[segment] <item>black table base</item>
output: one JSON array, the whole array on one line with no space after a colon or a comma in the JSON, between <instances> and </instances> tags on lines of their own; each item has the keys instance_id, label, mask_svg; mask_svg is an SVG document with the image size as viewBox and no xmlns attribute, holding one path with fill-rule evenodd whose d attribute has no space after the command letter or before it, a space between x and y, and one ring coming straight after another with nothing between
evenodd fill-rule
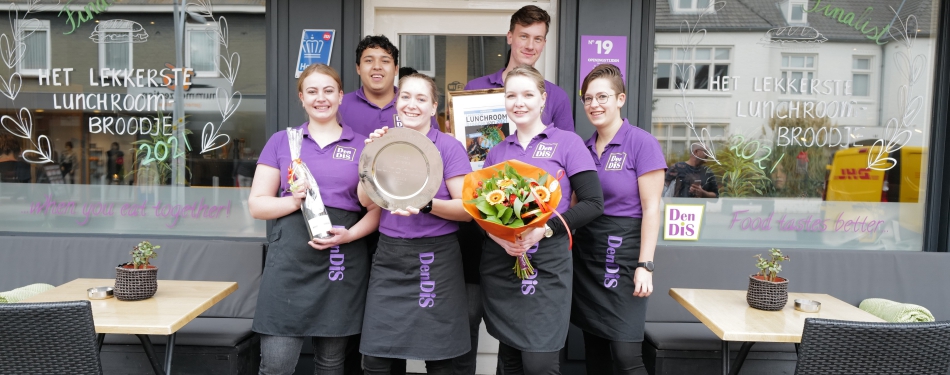
<instances>
[{"instance_id":1,"label":"black table base","mask_svg":"<svg viewBox=\"0 0 950 375\"><path fill-rule=\"evenodd\" d=\"M167 339L165 357L164 370L156 357L153 345L148 335L139 334L135 335L140 341L147 357L156 375L162 375L171 374L171 367L175 342L177 332L167 336ZM100 352L105 338L105 334L97 334L97 348Z\"/></svg>"}]
</instances>

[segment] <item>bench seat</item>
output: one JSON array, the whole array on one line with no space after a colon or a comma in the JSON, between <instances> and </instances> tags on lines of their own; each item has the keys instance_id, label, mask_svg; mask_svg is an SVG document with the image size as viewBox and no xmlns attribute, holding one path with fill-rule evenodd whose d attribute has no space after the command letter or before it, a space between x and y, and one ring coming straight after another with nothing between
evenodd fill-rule
<instances>
[{"instance_id":1,"label":"bench seat","mask_svg":"<svg viewBox=\"0 0 950 375\"><path fill-rule=\"evenodd\" d=\"M647 322L645 328L645 338L643 347L644 357L648 370L654 370L650 374L661 375L687 374L704 375L721 375L721 340L702 323L690 322ZM761 374L766 375L793 374L797 358L794 345L790 343L756 343L751 349L742 369L742 374ZM742 342L729 342L730 356L735 360Z\"/></svg>"}]
</instances>

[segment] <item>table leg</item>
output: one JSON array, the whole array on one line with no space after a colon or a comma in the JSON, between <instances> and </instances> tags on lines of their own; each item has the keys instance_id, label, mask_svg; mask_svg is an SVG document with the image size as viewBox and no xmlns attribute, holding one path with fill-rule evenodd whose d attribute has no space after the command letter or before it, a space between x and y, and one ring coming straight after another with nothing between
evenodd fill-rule
<instances>
[{"instance_id":1,"label":"table leg","mask_svg":"<svg viewBox=\"0 0 950 375\"><path fill-rule=\"evenodd\" d=\"M173 333L167 337L166 349L165 358L165 374L171 375L171 368L173 353L174 346L177 333Z\"/></svg>"},{"instance_id":2,"label":"table leg","mask_svg":"<svg viewBox=\"0 0 950 375\"><path fill-rule=\"evenodd\" d=\"M723 340L721 349L722 355L722 375L729 375L729 367L730 369L729 360L729 348L728 341Z\"/></svg>"},{"instance_id":3,"label":"table leg","mask_svg":"<svg viewBox=\"0 0 950 375\"><path fill-rule=\"evenodd\" d=\"M156 357L153 346L148 336L149 335L137 334L137 336L142 344L145 353L149 360L155 374L158 375L166 375L162 368Z\"/></svg>"},{"instance_id":4,"label":"table leg","mask_svg":"<svg viewBox=\"0 0 950 375\"><path fill-rule=\"evenodd\" d=\"M737 375L744 363L751 348L754 344L754 342L743 342L743 343L737 355L737 358L734 367L730 373L730 375Z\"/></svg>"},{"instance_id":5,"label":"table leg","mask_svg":"<svg viewBox=\"0 0 950 375\"><path fill-rule=\"evenodd\" d=\"M105 334L103 333L99 333L101 334L97 334L97 352L101 352L101 350L104 340Z\"/></svg>"}]
</instances>

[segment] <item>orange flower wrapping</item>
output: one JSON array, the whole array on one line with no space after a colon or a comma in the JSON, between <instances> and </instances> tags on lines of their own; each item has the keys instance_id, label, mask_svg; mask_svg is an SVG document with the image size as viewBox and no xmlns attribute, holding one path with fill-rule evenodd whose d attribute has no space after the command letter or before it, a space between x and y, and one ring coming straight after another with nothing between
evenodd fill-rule
<instances>
[{"instance_id":1,"label":"orange flower wrapping","mask_svg":"<svg viewBox=\"0 0 950 375\"><path fill-rule=\"evenodd\" d=\"M535 178L542 174L547 176L549 187L555 179L543 169L517 160L508 160L465 175L463 187L463 207L474 219L479 225L489 233L508 241L515 242L520 234L530 229L542 227L553 214L562 197L561 191L559 187L549 192L550 198L547 204L542 204L542 210L531 221L520 227L514 228L482 219L482 215L476 205L467 199L477 196L476 191L480 186L482 182L494 176L499 170L503 170L506 163L522 176L526 177ZM544 194L539 190L538 193Z\"/></svg>"}]
</instances>

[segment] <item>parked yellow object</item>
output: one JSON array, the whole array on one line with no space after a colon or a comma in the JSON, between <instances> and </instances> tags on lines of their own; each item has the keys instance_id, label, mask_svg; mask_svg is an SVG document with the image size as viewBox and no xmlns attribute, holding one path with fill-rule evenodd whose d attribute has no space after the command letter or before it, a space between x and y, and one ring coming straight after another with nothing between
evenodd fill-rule
<instances>
[{"instance_id":1,"label":"parked yellow object","mask_svg":"<svg viewBox=\"0 0 950 375\"><path fill-rule=\"evenodd\" d=\"M918 146L905 146L891 156L886 152L882 153L883 158L892 157L895 161L894 166L886 171L868 168L868 156L877 154L881 148L876 146L870 147L857 146L837 151L834 155L830 166L826 188L825 201L878 202L892 202L913 203L918 202L920 191L920 178L923 148Z\"/></svg>"}]
</instances>

